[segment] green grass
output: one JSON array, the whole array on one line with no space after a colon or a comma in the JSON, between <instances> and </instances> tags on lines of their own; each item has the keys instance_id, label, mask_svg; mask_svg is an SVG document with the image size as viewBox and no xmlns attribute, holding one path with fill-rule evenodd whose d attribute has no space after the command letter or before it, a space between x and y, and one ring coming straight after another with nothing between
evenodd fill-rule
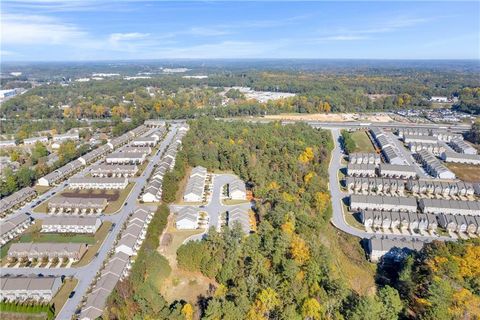
<instances>
[{"instance_id":1,"label":"green grass","mask_svg":"<svg viewBox=\"0 0 480 320\"><path fill-rule=\"evenodd\" d=\"M356 148L355 148L354 152L375 152L374 146L372 144L368 135L365 131L359 130L354 132L351 135L356 144Z\"/></svg>"},{"instance_id":2,"label":"green grass","mask_svg":"<svg viewBox=\"0 0 480 320\"><path fill-rule=\"evenodd\" d=\"M57 316L63 306L66 302L70 294L75 288L78 282L78 280L74 278L70 279L65 279L65 280L62 286L55 296L53 298L51 302L55 309L55 312Z\"/></svg>"},{"instance_id":3,"label":"green grass","mask_svg":"<svg viewBox=\"0 0 480 320\"><path fill-rule=\"evenodd\" d=\"M229 199L226 199L222 200L222 202L224 205L234 205L246 203L250 202L247 200L235 200Z\"/></svg>"},{"instance_id":4,"label":"green grass","mask_svg":"<svg viewBox=\"0 0 480 320\"><path fill-rule=\"evenodd\" d=\"M32 233L24 234L17 242L23 243L27 243L31 242L38 243L46 242L61 243L82 243L93 244L95 243L95 239L93 235L77 234L45 234L38 232L34 232L36 233Z\"/></svg>"}]
</instances>

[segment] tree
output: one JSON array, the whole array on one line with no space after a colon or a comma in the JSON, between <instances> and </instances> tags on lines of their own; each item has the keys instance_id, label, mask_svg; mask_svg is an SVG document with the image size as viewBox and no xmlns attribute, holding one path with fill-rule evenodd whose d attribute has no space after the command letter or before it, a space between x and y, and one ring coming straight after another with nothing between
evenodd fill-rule
<instances>
[{"instance_id":1,"label":"tree","mask_svg":"<svg viewBox=\"0 0 480 320\"><path fill-rule=\"evenodd\" d=\"M193 315L194 311L192 305L188 303L187 303L183 306L182 311L182 313L185 317L186 320L193 320Z\"/></svg>"},{"instance_id":2,"label":"tree","mask_svg":"<svg viewBox=\"0 0 480 320\"><path fill-rule=\"evenodd\" d=\"M397 290L389 286L385 286L382 290L381 288L378 294L379 299L383 306L383 309L380 316L382 320L393 320L398 319L399 315L403 308L403 304L401 300Z\"/></svg>"},{"instance_id":3,"label":"tree","mask_svg":"<svg viewBox=\"0 0 480 320\"><path fill-rule=\"evenodd\" d=\"M301 311L302 316L306 319L311 320L318 320L321 318L322 312L322 308L320 304L317 299L313 298L310 298L305 300L302 306Z\"/></svg>"}]
</instances>

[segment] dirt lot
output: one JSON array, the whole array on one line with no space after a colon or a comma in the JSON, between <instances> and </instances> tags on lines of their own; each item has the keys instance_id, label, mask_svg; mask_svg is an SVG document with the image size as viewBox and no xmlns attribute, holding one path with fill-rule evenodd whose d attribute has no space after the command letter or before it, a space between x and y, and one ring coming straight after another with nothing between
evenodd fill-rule
<instances>
[{"instance_id":1,"label":"dirt lot","mask_svg":"<svg viewBox=\"0 0 480 320\"><path fill-rule=\"evenodd\" d=\"M120 193L120 191L116 190L81 190L83 191L78 191L62 192L61 196L69 198L79 198L77 197L86 198L105 198L110 202L116 201L119 197Z\"/></svg>"},{"instance_id":2,"label":"dirt lot","mask_svg":"<svg viewBox=\"0 0 480 320\"><path fill-rule=\"evenodd\" d=\"M328 114L324 113L319 113L317 114L291 114L269 115L265 116L266 119L278 120L305 121L337 122L360 121L385 122L389 122L394 120L387 114L382 113L372 114L343 113L332 113Z\"/></svg>"},{"instance_id":3,"label":"dirt lot","mask_svg":"<svg viewBox=\"0 0 480 320\"><path fill-rule=\"evenodd\" d=\"M466 182L480 182L480 166L463 164L450 163L446 163L446 166L452 171L456 174L457 178L458 178Z\"/></svg>"},{"instance_id":4,"label":"dirt lot","mask_svg":"<svg viewBox=\"0 0 480 320\"><path fill-rule=\"evenodd\" d=\"M172 270L169 276L163 282L161 286L161 292L167 301L184 300L196 305L198 296L207 294L211 285L216 286L215 281L204 276L199 272L191 272L182 270L178 268L176 258L176 252L185 239L195 234L201 233L204 230L178 230L173 227L173 215L170 215L168 224L166 230L160 239L160 245L157 251L166 258Z\"/></svg>"}]
</instances>

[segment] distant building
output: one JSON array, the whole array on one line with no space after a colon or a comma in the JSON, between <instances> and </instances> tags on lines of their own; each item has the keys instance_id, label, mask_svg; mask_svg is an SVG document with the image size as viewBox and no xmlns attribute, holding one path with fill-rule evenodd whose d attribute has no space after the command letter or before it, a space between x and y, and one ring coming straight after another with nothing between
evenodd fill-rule
<instances>
[{"instance_id":1,"label":"distant building","mask_svg":"<svg viewBox=\"0 0 480 320\"><path fill-rule=\"evenodd\" d=\"M77 133L67 133L65 134L54 135L51 139L55 142L61 142L65 141L70 140L76 141L80 139L79 134Z\"/></svg>"},{"instance_id":2,"label":"distant building","mask_svg":"<svg viewBox=\"0 0 480 320\"><path fill-rule=\"evenodd\" d=\"M15 147L16 145L15 141L13 140L4 140L0 141L0 148L6 148Z\"/></svg>"},{"instance_id":3,"label":"distant building","mask_svg":"<svg viewBox=\"0 0 480 320\"><path fill-rule=\"evenodd\" d=\"M37 143L37 142L44 143L48 143L48 137L44 136L42 137L36 137L28 138L23 140L23 144L27 146L33 145Z\"/></svg>"},{"instance_id":4,"label":"distant building","mask_svg":"<svg viewBox=\"0 0 480 320\"><path fill-rule=\"evenodd\" d=\"M432 102L442 103L446 103L450 101L448 97L444 96L432 96L430 100Z\"/></svg>"},{"instance_id":5,"label":"distant building","mask_svg":"<svg viewBox=\"0 0 480 320\"><path fill-rule=\"evenodd\" d=\"M35 197L36 195L36 190L30 187L25 187L14 193L0 200L0 213L4 213L25 202Z\"/></svg>"}]
</instances>

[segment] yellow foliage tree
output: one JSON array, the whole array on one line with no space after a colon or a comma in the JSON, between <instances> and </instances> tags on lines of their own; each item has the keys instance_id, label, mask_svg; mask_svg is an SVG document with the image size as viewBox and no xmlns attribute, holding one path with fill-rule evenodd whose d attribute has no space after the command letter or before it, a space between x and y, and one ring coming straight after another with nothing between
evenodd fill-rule
<instances>
[{"instance_id":1,"label":"yellow foliage tree","mask_svg":"<svg viewBox=\"0 0 480 320\"><path fill-rule=\"evenodd\" d=\"M329 206L330 202L330 196L328 193L322 192L318 192L316 193L315 194L315 202L317 209L321 212L322 212Z\"/></svg>"},{"instance_id":2,"label":"yellow foliage tree","mask_svg":"<svg viewBox=\"0 0 480 320\"><path fill-rule=\"evenodd\" d=\"M194 311L192 305L188 303L184 305L182 309L182 312L185 317L186 320L191 320L193 319L193 315Z\"/></svg>"},{"instance_id":3,"label":"yellow foliage tree","mask_svg":"<svg viewBox=\"0 0 480 320\"><path fill-rule=\"evenodd\" d=\"M310 298L305 300L302 306L301 311L302 315L305 319L309 319L314 320L312 319L318 320L321 318L322 308L320 304L317 300L313 298Z\"/></svg>"},{"instance_id":4,"label":"yellow foliage tree","mask_svg":"<svg viewBox=\"0 0 480 320\"><path fill-rule=\"evenodd\" d=\"M290 252L295 261L301 265L308 261L310 257L310 253L309 248L305 241L299 236L298 235L294 235L291 242L290 247Z\"/></svg>"},{"instance_id":5,"label":"yellow foliage tree","mask_svg":"<svg viewBox=\"0 0 480 320\"><path fill-rule=\"evenodd\" d=\"M300 163L305 164L313 160L314 158L314 153L313 148L309 147L306 147L304 151L299 157L298 159Z\"/></svg>"},{"instance_id":6,"label":"yellow foliage tree","mask_svg":"<svg viewBox=\"0 0 480 320\"><path fill-rule=\"evenodd\" d=\"M307 185L309 183L312 178L316 175L316 173L312 171L312 172L307 173L304 177L304 181Z\"/></svg>"}]
</instances>

